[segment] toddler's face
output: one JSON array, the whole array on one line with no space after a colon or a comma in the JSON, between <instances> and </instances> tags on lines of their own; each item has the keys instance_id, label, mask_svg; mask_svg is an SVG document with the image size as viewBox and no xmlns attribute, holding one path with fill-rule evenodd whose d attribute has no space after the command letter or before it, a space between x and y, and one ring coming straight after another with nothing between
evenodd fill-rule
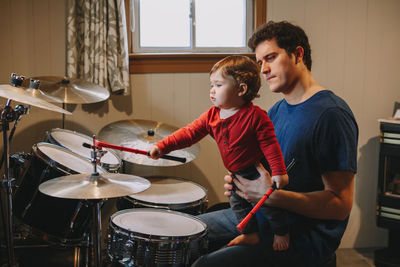
<instances>
[{"instance_id":1,"label":"toddler's face","mask_svg":"<svg viewBox=\"0 0 400 267\"><path fill-rule=\"evenodd\" d=\"M218 107L225 109L229 109L234 107L237 102L238 98L241 98L238 93L239 91L237 86L235 86L234 81L230 79L227 79L223 77L220 70L218 70L210 75L210 86L211 84L210 93L210 99L213 104Z\"/></svg>"}]
</instances>

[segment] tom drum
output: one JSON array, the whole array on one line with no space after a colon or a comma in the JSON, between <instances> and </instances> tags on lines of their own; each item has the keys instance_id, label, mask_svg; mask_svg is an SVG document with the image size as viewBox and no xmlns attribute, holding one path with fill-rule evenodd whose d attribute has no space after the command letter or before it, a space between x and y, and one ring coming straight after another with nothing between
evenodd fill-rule
<instances>
[{"instance_id":1,"label":"tom drum","mask_svg":"<svg viewBox=\"0 0 400 267\"><path fill-rule=\"evenodd\" d=\"M88 148L82 146L83 143L87 143L93 145L93 139L90 137L81 133L64 129L55 128L48 132L47 133L47 138L48 142L55 144L68 149L77 154L81 156L86 158L91 159L91 154L92 150ZM117 153L112 150L104 149L107 153L106 152L102 158L101 156L100 162L102 167L110 172L116 172L121 166L121 160Z\"/></svg>"},{"instance_id":2,"label":"tom drum","mask_svg":"<svg viewBox=\"0 0 400 267\"><path fill-rule=\"evenodd\" d=\"M150 188L142 192L122 198L117 200L117 206L118 210L133 208L140 208L140 207L165 209L179 211L193 215L197 215L203 213L207 207L207 192L205 188L191 181L182 178L158 176L145 177L151 182Z\"/></svg>"}]
</instances>

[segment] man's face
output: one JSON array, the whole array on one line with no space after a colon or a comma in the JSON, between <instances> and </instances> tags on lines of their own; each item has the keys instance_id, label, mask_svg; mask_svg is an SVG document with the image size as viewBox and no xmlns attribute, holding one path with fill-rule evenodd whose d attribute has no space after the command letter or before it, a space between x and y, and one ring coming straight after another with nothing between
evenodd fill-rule
<instances>
[{"instance_id":1,"label":"man's face","mask_svg":"<svg viewBox=\"0 0 400 267\"><path fill-rule=\"evenodd\" d=\"M280 48L277 44L275 38L270 40L266 40L257 45L255 51L257 63L261 66L261 73L264 78L269 86L270 90L277 93L283 93L288 92L293 89L297 82L297 78L296 60L293 54L289 56L284 49Z\"/></svg>"}]
</instances>

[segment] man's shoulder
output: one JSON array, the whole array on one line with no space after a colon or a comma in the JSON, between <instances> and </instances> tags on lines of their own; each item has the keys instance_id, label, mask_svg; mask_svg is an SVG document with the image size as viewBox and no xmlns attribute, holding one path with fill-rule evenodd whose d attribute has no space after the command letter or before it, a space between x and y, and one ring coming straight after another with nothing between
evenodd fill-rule
<instances>
[{"instance_id":1,"label":"man's shoulder","mask_svg":"<svg viewBox=\"0 0 400 267\"><path fill-rule=\"evenodd\" d=\"M344 99L329 90L326 90L322 92L321 97L319 103L320 108L321 106L321 114L325 112L330 113L340 113L344 112L350 114L348 115L354 116L350 108Z\"/></svg>"},{"instance_id":2,"label":"man's shoulder","mask_svg":"<svg viewBox=\"0 0 400 267\"><path fill-rule=\"evenodd\" d=\"M285 105L283 104L288 103L283 99L282 99L278 101L268 110L268 113L271 117L271 113L273 113L277 111L281 105Z\"/></svg>"}]
</instances>

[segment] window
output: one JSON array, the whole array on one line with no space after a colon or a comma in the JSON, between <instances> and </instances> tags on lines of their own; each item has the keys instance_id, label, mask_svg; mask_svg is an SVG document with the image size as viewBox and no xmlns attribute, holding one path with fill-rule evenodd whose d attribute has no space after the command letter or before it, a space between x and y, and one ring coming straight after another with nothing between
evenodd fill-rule
<instances>
[{"instance_id":1,"label":"window","mask_svg":"<svg viewBox=\"0 0 400 267\"><path fill-rule=\"evenodd\" d=\"M246 53L249 52L246 43L253 29L252 8L252 0L134 0L133 17L135 19L133 39L133 53L139 53L153 52L160 53L183 52L187 53L220 52Z\"/></svg>"},{"instance_id":2,"label":"window","mask_svg":"<svg viewBox=\"0 0 400 267\"><path fill-rule=\"evenodd\" d=\"M130 59L130 73L180 72L208 72L214 63L219 60L228 55L237 53L250 55L246 46L248 37L256 27L266 21L267 0L257 0L237 1L246 4L246 26L244 26L243 34L238 34L238 30L234 28L233 41L228 38L223 38L224 40L230 40L230 47L215 42L222 40L222 38L208 37L213 36L207 30L207 24L201 24L210 21L213 26L212 30L218 34L216 25L222 24L220 15L215 18L210 16L209 6L211 5L217 10L215 3L220 2L229 2L228 8L225 5L223 11L218 11L216 15L230 13L232 0L160 0L155 2L168 3L168 7L163 6L161 14L156 14L154 7L154 0L125 0L127 18L131 27L135 28L134 33L129 35ZM152 1L153 3L146 8L153 9L153 13L146 18L152 20L158 18L155 28L159 31L166 23L171 24L175 23L165 18L161 21L160 17L171 15L164 11L173 3L189 3L179 5L177 9L173 9L172 17L179 16L186 22L183 22L176 27L167 27L169 34L165 35L163 46L160 41L152 41L149 36L140 38L138 30L140 26L140 19L138 15L142 6ZM150 34L157 37L162 36L163 32L156 35L154 31L149 30ZM178 39L171 38L174 34L178 34ZM237 42L237 36L241 38L241 42ZM186 15L179 15L175 12L181 12ZM233 29L232 24L225 28ZM224 33L228 33L228 30L222 29ZM185 29L185 33L181 30L176 29ZM208 9L202 6L208 6ZM157 29L157 25L161 27ZM172 33L170 29L174 29Z\"/></svg>"}]
</instances>

